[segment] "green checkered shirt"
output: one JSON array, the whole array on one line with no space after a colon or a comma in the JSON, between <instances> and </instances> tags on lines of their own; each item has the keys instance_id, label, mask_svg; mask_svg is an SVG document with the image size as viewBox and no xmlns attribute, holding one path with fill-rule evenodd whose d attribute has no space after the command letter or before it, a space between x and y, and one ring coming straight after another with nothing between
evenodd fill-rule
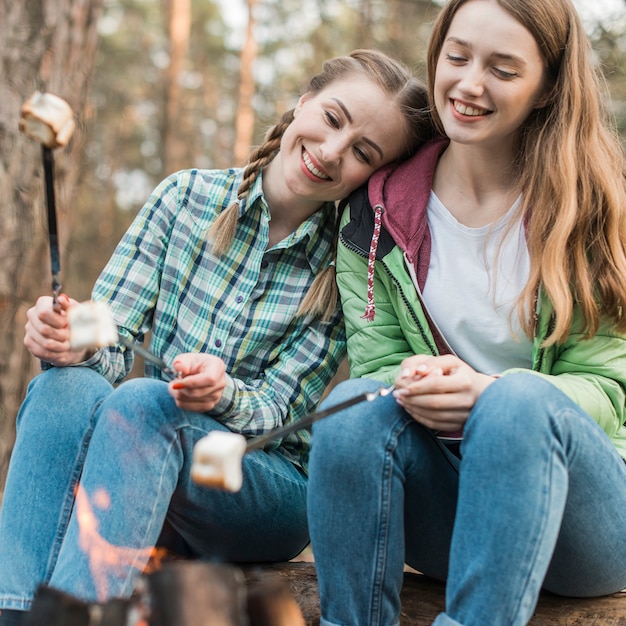
<instances>
[{"instance_id":1,"label":"green checkered shirt","mask_svg":"<svg viewBox=\"0 0 626 626\"><path fill-rule=\"evenodd\" d=\"M330 323L294 315L316 274L329 264L334 227L334 204L328 203L287 238L267 251L270 216L259 177L240 207L240 217L233 245L222 259L212 256L207 233L217 214L234 200L243 173L240 168L221 171L185 170L168 177L156 188L123 237L94 287L92 299L109 301L121 332L141 342L150 330L150 350L170 364L179 353L200 352L216 355L225 361L229 379L221 400L209 414L246 437L259 435L313 411L345 353L345 333L339 308ZM113 383L121 381L131 369L134 355L120 346L101 350L85 364L97 370ZM305 469L310 442L310 431L298 431L282 442L282 452ZM145 376L159 378L163 376L159 369L147 362Z\"/></svg>"}]
</instances>

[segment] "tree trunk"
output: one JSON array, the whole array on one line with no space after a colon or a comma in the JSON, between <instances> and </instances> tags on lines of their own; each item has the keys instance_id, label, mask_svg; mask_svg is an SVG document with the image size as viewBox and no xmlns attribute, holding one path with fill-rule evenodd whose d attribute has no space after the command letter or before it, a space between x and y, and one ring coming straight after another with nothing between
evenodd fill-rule
<instances>
[{"instance_id":1,"label":"tree trunk","mask_svg":"<svg viewBox=\"0 0 626 626\"><path fill-rule=\"evenodd\" d=\"M180 125L184 116L181 109L181 80L189 45L191 22L191 0L168 0L168 32L170 52L170 60L166 78L163 144L164 148L163 163L163 178L173 172L190 166L186 161L187 146L185 138L180 131Z\"/></svg>"},{"instance_id":2,"label":"tree trunk","mask_svg":"<svg viewBox=\"0 0 626 626\"><path fill-rule=\"evenodd\" d=\"M236 133L234 155L236 164L242 165L247 162L252 142L254 131L255 114L252 102L255 91L255 83L253 73L253 65L258 53L258 47L255 37L254 28L255 24L254 17L254 9L257 0L247 0L248 14L248 22L246 32L246 37L241 54L241 64L239 90L239 99L236 120Z\"/></svg>"},{"instance_id":3,"label":"tree trunk","mask_svg":"<svg viewBox=\"0 0 626 626\"><path fill-rule=\"evenodd\" d=\"M3 488L8 461L14 440L16 413L24 395L27 383L38 370L39 365L22 346L26 310L42 294L51 294L51 276L41 148L39 143L19 133L18 124L22 104L36 90L51 92L66 100L75 111L78 127L69 146L54 151L55 165L56 200L61 251L67 238L67 219L79 170L82 141L81 121L95 59L97 40L96 26L103 0L40 0L36 2L17 2L13 0L0 0L0 103L0 238L1 257L0 274L0 493ZM63 277L63 256L61 252L61 281Z\"/></svg>"}]
</instances>

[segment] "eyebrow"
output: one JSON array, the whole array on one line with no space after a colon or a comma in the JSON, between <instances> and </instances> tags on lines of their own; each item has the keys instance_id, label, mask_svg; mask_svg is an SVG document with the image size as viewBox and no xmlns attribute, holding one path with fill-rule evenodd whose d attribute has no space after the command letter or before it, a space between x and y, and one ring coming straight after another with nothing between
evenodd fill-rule
<instances>
[{"instance_id":1,"label":"eyebrow","mask_svg":"<svg viewBox=\"0 0 626 626\"><path fill-rule=\"evenodd\" d=\"M523 58L516 55L503 53L494 52L490 55L495 58L513 62L521 66L526 66L526 62ZM451 36L447 38L447 42L455 43L462 46L472 49L471 43L459 38Z\"/></svg>"},{"instance_id":2,"label":"eyebrow","mask_svg":"<svg viewBox=\"0 0 626 626\"><path fill-rule=\"evenodd\" d=\"M350 113L343 102L339 99L335 97L330 98L341 108L348 121L353 124L353 119ZM361 140L371 146L379 155L381 159L384 159L384 155L382 150L374 141L364 136Z\"/></svg>"}]
</instances>

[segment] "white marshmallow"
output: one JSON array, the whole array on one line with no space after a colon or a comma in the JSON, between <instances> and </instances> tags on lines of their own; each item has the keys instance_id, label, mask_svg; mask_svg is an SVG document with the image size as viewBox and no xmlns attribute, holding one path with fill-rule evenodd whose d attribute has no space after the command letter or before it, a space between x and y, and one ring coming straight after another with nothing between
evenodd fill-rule
<instances>
[{"instance_id":1,"label":"white marshmallow","mask_svg":"<svg viewBox=\"0 0 626 626\"><path fill-rule=\"evenodd\" d=\"M89 348L99 348L104 346L117 344L119 338L117 326L115 325L109 305L102 301L88 301L72 306L68 311L68 321L70 329L70 345L73 350Z\"/></svg>"},{"instance_id":2,"label":"white marshmallow","mask_svg":"<svg viewBox=\"0 0 626 626\"><path fill-rule=\"evenodd\" d=\"M38 141L48 148L55 148L66 145L71 138L75 129L75 124L73 111L67 102L59 97L49 93L43 93L36 91L23 105L21 111L21 118L19 124L19 129L33 139Z\"/></svg>"},{"instance_id":3,"label":"white marshmallow","mask_svg":"<svg viewBox=\"0 0 626 626\"><path fill-rule=\"evenodd\" d=\"M196 442L193 452L193 461L190 474L193 481L207 487L223 489L234 493L240 490L243 482L242 463L246 448L246 440L241 434L225 431L213 431Z\"/></svg>"}]
</instances>

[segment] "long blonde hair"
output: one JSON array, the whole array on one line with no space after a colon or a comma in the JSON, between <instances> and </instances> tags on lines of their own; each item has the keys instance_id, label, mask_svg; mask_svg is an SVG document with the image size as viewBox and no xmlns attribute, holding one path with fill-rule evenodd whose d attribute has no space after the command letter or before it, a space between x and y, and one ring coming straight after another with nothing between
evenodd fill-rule
<instances>
[{"instance_id":1,"label":"long blonde hair","mask_svg":"<svg viewBox=\"0 0 626 626\"><path fill-rule=\"evenodd\" d=\"M611 100L602 77L593 67L591 46L575 8L569 0L494 0L533 35L545 62L549 84L549 96L545 106L535 109L525 122L521 130L516 163L523 192L522 210L526 223L526 233L531 265L529 280L521 294L518 309L524 330L531 337L533 332L535 300L540 286L553 304L555 323L545 345L563 342L571 330L574 304L580 305L583 317L585 337L589 338L597 332L602 316L606 316L620 332L626 331L626 319L623 308L626 303L626 162L613 119L605 106ZM432 32L428 53L429 91L433 93L436 65L450 24L456 12L467 0L450 0L442 10ZM433 106L433 119L441 131L441 122Z\"/></svg>"},{"instance_id":2,"label":"long blonde hair","mask_svg":"<svg viewBox=\"0 0 626 626\"><path fill-rule=\"evenodd\" d=\"M336 80L356 75L366 76L375 82L390 96L394 97L403 116L404 124L404 158L411 154L432 135L432 127L428 111L428 100L425 86L411 72L404 64L376 50L356 50L347 55L324 61L322 71L311 79L305 93L317 93ZM239 204L246 196L261 171L278 153L283 134L294 118L294 108L283 114L279 122L268 130L262 144L251 152L242 180L237 192L237 201L232 203L221 212L213 223L209 235L212 241L212 252L220 257L229 249L235 236L239 215ZM313 315L327 321L335 312L338 300L334 266L337 236L335 236L332 257L326 267L318 273L300 306L298 315ZM333 223L326 226L336 230L338 217L334 215Z\"/></svg>"}]
</instances>

